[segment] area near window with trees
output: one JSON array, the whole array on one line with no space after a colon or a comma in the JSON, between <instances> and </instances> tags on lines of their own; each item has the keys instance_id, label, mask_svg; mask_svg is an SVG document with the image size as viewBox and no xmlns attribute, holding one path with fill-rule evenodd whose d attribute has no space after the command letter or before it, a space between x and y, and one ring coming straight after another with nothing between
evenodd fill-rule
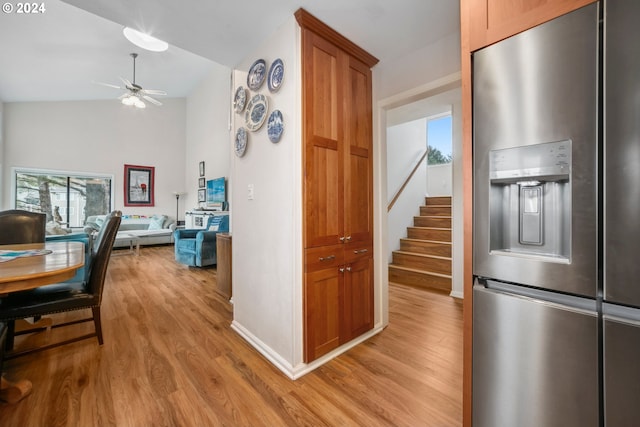
<instances>
[{"instance_id":1,"label":"area near window with trees","mask_svg":"<svg viewBox=\"0 0 640 427\"><path fill-rule=\"evenodd\" d=\"M428 151L427 164L432 165L447 164L452 162L452 118L451 113L447 115L427 120L427 135Z\"/></svg>"},{"instance_id":2,"label":"area near window with trees","mask_svg":"<svg viewBox=\"0 0 640 427\"><path fill-rule=\"evenodd\" d=\"M102 175L90 176L80 173L67 173L33 170L16 170L14 175L15 179L15 203L16 209L45 213L48 221L55 221L68 227L82 227L87 217L93 215L102 215L110 212L112 203L112 177Z\"/></svg>"}]
</instances>

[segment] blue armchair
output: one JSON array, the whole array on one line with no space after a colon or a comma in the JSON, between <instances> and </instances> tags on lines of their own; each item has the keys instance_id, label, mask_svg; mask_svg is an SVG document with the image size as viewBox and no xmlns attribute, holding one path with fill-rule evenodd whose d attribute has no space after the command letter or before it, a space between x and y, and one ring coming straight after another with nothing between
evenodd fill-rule
<instances>
[{"instance_id":1,"label":"blue armchair","mask_svg":"<svg viewBox=\"0 0 640 427\"><path fill-rule=\"evenodd\" d=\"M178 229L174 231L175 251L175 258L177 262L191 266L196 266L200 267L217 264L217 247L216 236L218 232L229 232L229 215L210 216L206 229Z\"/></svg>"}]
</instances>

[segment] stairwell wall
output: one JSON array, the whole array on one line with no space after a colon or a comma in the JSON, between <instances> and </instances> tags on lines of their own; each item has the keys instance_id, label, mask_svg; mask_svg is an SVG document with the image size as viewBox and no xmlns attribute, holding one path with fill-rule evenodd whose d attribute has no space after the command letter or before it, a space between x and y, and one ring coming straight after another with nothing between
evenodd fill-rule
<instances>
[{"instance_id":1,"label":"stairwell wall","mask_svg":"<svg viewBox=\"0 0 640 427\"><path fill-rule=\"evenodd\" d=\"M387 174L388 204L398 191L426 148L426 117L393 126L387 127ZM407 227L413 226L413 216L419 215L419 207L424 204L424 198L426 194L427 171L426 162L423 162L414 175L391 210L388 214L388 238L389 244L387 249L388 262L392 261L392 252L400 248L400 239L406 237Z\"/></svg>"}]
</instances>

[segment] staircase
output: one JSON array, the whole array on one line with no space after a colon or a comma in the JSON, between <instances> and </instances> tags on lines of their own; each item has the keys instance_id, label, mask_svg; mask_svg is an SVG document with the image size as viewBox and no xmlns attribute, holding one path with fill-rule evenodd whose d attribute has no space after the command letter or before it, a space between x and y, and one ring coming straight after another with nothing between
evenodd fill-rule
<instances>
[{"instance_id":1,"label":"staircase","mask_svg":"<svg viewBox=\"0 0 640 427\"><path fill-rule=\"evenodd\" d=\"M393 252L392 264L389 265L389 282L403 284L451 293L451 273L452 269L451 250L451 226L452 222L451 211L451 197L427 197L425 206L420 206L420 216L414 217L414 226L407 229L407 237L400 240L400 250Z\"/></svg>"}]
</instances>

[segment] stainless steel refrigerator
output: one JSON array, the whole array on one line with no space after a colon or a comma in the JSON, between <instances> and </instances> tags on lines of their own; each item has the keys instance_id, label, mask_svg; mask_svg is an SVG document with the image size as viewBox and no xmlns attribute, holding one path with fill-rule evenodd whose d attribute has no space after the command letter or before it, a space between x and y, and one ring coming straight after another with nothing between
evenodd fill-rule
<instances>
[{"instance_id":1,"label":"stainless steel refrigerator","mask_svg":"<svg viewBox=\"0 0 640 427\"><path fill-rule=\"evenodd\" d=\"M534 427L640 426L640 178L640 0L605 0L582 8L479 51L473 54L474 273L473 310L473 427Z\"/></svg>"}]
</instances>

